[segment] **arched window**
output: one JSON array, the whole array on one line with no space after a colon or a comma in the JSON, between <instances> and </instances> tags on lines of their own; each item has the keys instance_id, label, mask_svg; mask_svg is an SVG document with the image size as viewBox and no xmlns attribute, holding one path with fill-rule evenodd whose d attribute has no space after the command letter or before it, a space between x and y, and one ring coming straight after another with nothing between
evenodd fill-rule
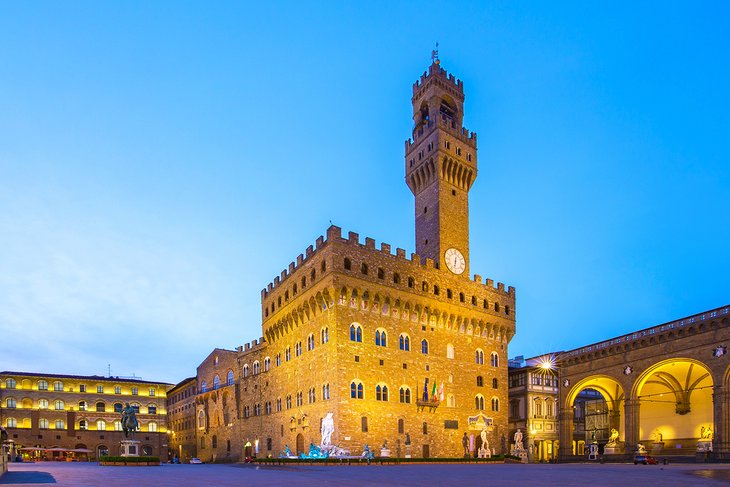
<instances>
[{"instance_id":1,"label":"arched window","mask_svg":"<svg viewBox=\"0 0 730 487\"><path fill-rule=\"evenodd\" d=\"M351 381L351 398L359 399L363 399L363 386L362 382L357 381L353 381L352 383Z\"/></svg>"},{"instance_id":2,"label":"arched window","mask_svg":"<svg viewBox=\"0 0 730 487\"><path fill-rule=\"evenodd\" d=\"M500 366L499 365L499 357L497 353L492 351L490 359L491 366L496 367Z\"/></svg>"},{"instance_id":3,"label":"arched window","mask_svg":"<svg viewBox=\"0 0 730 487\"><path fill-rule=\"evenodd\" d=\"M214 449L218 448L217 447L217 435L213 435L212 438L211 443L211 447Z\"/></svg>"},{"instance_id":4,"label":"arched window","mask_svg":"<svg viewBox=\"0 0 730 487\"><path fill-rule=\"evenodd\" d=\"M38 405L39 409L48 409L49 404L47 399L39 399L38 401Z\"/></svg>"},{"instance_id":5,"label":"arched window","mask_svg":"<svg viewBox=\"0 0 730 487\"><path fill-rule=\"evenodd\" d=\"M16 408L17 406L16 399L14 398L7 398L6 401L6 407L9 408Z\"/></svg>"},{"instance_id":6,"label":"arched window","mask_svg":"<svg viewBox=\"0 0 730 487\"><path fill-rule=\"evenodd\" d=\"M155 432L158 430L157 427L157 423L155 422L149 422L147 426L147 430L150 432Z\"/></svg>"},{"instance_id":7,"label":"arched window","mask_svg":"<svg viewBox=\"0 0 730 487\"><path fill-rule=\"evenodd\" d=\"M270 357L266 357L264 360L264 371L267 372L270 370L270 361L271 363Z\"/></svg>"},{"instance_id":8,"label":"arched window","mask_svg":"<svg viewBox=\"0 0 730 487\"><path fill-rule=\"evenodd\" d=\"M302 346L301 341L300 341L295 344L295 356L301 356L302 352Z\"/></svg>"},{"instance_id":9,"label":"arched window","mask_svg":"<svg viewBox=\"0 0 730 487\"><path fill-rule=\"evenodd\" d=\"M204 411L200 410L198 414L198 428L200 429L204 429L205 427L205 416Z\"/></svg>"},{"instance_id":10,"label":"arched window","mask_svg":"<svg viewBox=\"0 0 730 487\"><path fill-rule=\"evenodd\" d=\"M279 353L278 352L275 358L275 362L277 367L281 365L281 354Z\"/></svg>"},{"instance_id":11,"label":"arched window","mask_svg":"<svg viewBox=\"0 0 730 487\"><path fill-rule=\"evenodd\" d=\"M330 385L327 383L322 386L322 399L325 400L330 399Z\"/></svg>"},{"instance_id":12,"label":"arched window","mask_svg":"<svg viewBox=\"0 0 730 487\"><path fill-rule=\"evenodd\" d=\"M56 391L63 391L63 382L61 381L54 381L53 386L53 390Z\"/></svg>"},{"instance_id":13,"label":"arched window","mask_svg":"<svg viewBox=\"0 0 730 487\"><path fill-rule=\"evenodd\" d=\"M291 347L287 347L285 350L285 361L290 361L291 357Z\"/></svg>"},{"instance_id":14,"label":"arched window","mask_svg":"<svg viewBox=\"0 0 730 487\"><path fill-rule=\"evenodd\" d=\"M379 401L388 401L388 389L386 385L377 385L376 388L376 400Z\"/></svg>"},{"instance_id":15,"label":"arched window","mask_svg":"<svg viewBox=\"0 0 730 487\"><path fill-rule=\"evenodd\" d=\"M156 404L149 404L147 408L148 410L148 414L153 415L153 414L157 414L157 409Z\"/></svg>"},{"instance_id":16,"label":"arched window","mask_svg":"<svg viewBox=\"0 0 730 487\"><path fill-rule=\"evenodd\" d=\"M226 382L227 386L233 385L234 383L234 374L232 370L229 370L227 373L227 377Z\"/></svg>"},{"instance_id":17,"label":"arched window","mask_svg":"<svg viewBox=\"0 0 730 487\"><path fill-rule=\"evenodd\" d=\"M447 397L447 407L456 407L455 398L456 397L452 394L448 394Z\"/></svg>"},{"instance_id":18,"label":"arched window","mask_svg":"<svg viewBox=\"0 0 730 487\"><path fill-rule=\"evenodd\" d=\"M289 409L292 407L292 399L291 395L287 395L286 398L286 408Z\"/></svg>"},{"instance_id":19,"label":"arched window","mask_svg":"<svg viewBox=\"0 0 730 487\"><path fill-rule=\"evenodd\" d=\"M87 405L86 401L79 401L78 404L78 410L81 411L86 411L87 409Z\"/></svg>"},{"instance_id":20,"label":"arched window","mask_svg":"<svg viewBox=\"0 0 730 487\"><path fill-rule=\"evenodd\" d=\"M447 344L447 348L446 355L448 359L454 359L454 347L451 343Z\"/></svg>"},{"instance_id":21,"label":"arched window","mask_svg":"<svg viewBox=\"0 0 730 487\"><path fill-rule=\"evenodd\" d=\"M96 425L96 429L99 431L105 431L106 429L106 422L103 420L97 420Z\"/></svg>"},{"instance_id":22,"label":"arched window","mask_svg":"<svg viewBox=\"0 0 730 487\"><path fill-rule=\"evenodd\" d=\"M203 393L207 391L207 383L204 379L201 384L201 392L203 392Z\"/></svg>"},{"instance_id":23,"label":"arched window","mask_svg":"<svg viewBox=\"0 0 730 487\"><path fill-rule=\"evenodd\" d=\"M476 364L483 365L484 363L484 352L480 349L476 349L475 354L475 358Z\"/></svg>"},{"instance_id":24,"label":"arched window","mask_svg":"<svg viewBox=\"0 0 730 487\"><path fill-rule=\"evenodd\" d=\"M10 378L9 378L5 380L6 384L6 388L9 389L15 389L16 387L16 382L14 379Z\"/></svg>"},{"instance_id":25,"label":"arched window","mask_svg":"<svg viewBox=\"0 0 730 487\"><path fill-rule=\"evenodd\" d=\"M477 394L475 398L475 409L480 410L478 411L484 410L484 398L481 394Z\"/></svg>"},{"instance_id":26,"label":"arched window","mask_svg":"<svg viewBox=\"0 0 730 487\"><path fill-rule=\"evenodd\" d=\"M378 346L386 347L387 345L387 335L385 330L378 329L375 333L375 345Z\"/></svg>"},{"instance_id":27,"label":"arched window","mask_svg":"<svg viewBox=\"0 0 730 487\"><path fill-rule=\"evenodd\" d=\"M49 423L48 419L44 418L40 418L39 421L39 428L42 429L48 429L49 427Z\"/></svg>"},{"instance_id":28,"label":"arched window","mask_svg":"<svg viewBox=\"0 0 730 487\"><path fill-rule=\"evenodd\" d=\"M260 372L260 362L257 360L253 362L252 367L253 375L258 375Z\"/></svg>"},{"instance_id":29,"label":"arched window","mask_svg":"<svg viewBox=\"0 0 730 487\"><path fill-rule=\"evenodd\" d=\"M38 390L48 390L48 382L45 380L39 380L38 383Z\"/></svg>"},{"instance_id":30,"label":"arched window","mask_svg":"<svg viewBox=\"0 0 730 487\"><path fill-rule=\"evenodd\" d=\"M351 270L351 261L349 258L345 258L344 261L344 269L347 270Z\"/></svg>"},{"instance_id":31,"label":"arched window","mask_svg":"<svg viewBox=\"0 0 730 487\"><path fill-rule=\"evenodd\" d=\"M58 419L56 420L55 421L55 429L60 430L65 428L65 422L62 420Z\"/></svg>"},{"instance_id":32,"label":"arched window","mask_svg":"<svg viewBox=\"0 0 730 487\"><path fill-rule=\"evenodd\" d=\"M493 389L497 389L498 387L498 380L497 378L493 378L492 381L492 387Z\"/></svg>"},{"instance_id":33,"label":"arched window","mask_svg":"<svg viewBox=\"0 0 730 487\"><path fill-rule=\"evenodd\" d=\"M119 413L121 413L123 408L123 407L122 403L118 402L113 404L113 408L114 412Z\"/></svg>"},{"instance_id":34,"label":"arched window","mask_svg":"<svg viewBox=\"0 0 730 487\"><path fill-rule=\"evenodd\" d=\"M409 387L403 386L400 389L399 394L400 402L403 403L409 404L411 401L411 391Z\"/></svg>"},{"instance_id":35,"label":"arched window","mask_svg":"<svg viewBox=\"0 0 730 487\"><path fill-rule=\"evenodd\" d=\"M219 375L216 374L214 378L213 385L213 389L215 390L219 389L220 385L220 379Z\"/></svg>"},{"instance_id":36,"label":"arched window","mask_svg":"<svg viewBox=\"0 0 730 487\"><path fill-rule=\"evenodd\" d=\"M555 416L554 415L554 402L548 399L545 404L546 404L546 416L551 417Z\"/></svg>"},{"instance_id":37,"label":"arched window","mask_svg":"<svg viewBox=\"0 0 730 487\"><path fill-rule=\"evenodd\" d=\"M393 276L393 281L395 284L399 284L400 282L400 277L398 273L394 273Z\"/></svg>"},{"instance_id":38,"label":"arched window","mask_svg":"<svg viewBox=\"0 0 730 487\"><path fill-rule=\"evenodd\" d=\"M476 379L476 384L478 387L482 387L483 385L483 377L481 376L477 376Z\"/></svg>"},{"instance_id":39,"label":"arched window","mask_svg":"<svg viewBox=\"0 0 730 487\"><path fill-rule=\"evenodd\" d=\"M534 399L533 408L533 412L534 416L538 417L542 417L543 413L542 405L542 401L539 397Z\"/></svg>"},{"instance_id":40,"label":"arched window","mask_svg":"<svg viewBox=\"0 0 730 487\"><path fill-rule=\"evenodd\" d=\"M139 403L135 402L134 402L130 404L136 415L140 413L140 407Z\"/></svg>"},{"instance_id":41,"label":"arched window","mask_svg":"<svg viewBox=\"0 0 730 487\"><path fill-rule=\"evenodd\" d=\"M321 329L321 343L324 344L328 342L328 327L326 327Z\"/></svg>"},{"instance_id":42,"label":"arched window","mask_svg":"<svg viewBox=\"0 0 730 487\"><path fill-rule=\"evenodd\" d=\"M249 376L249 372L250 368L248 364L244 364L242 369L243 373L243 377L246 378Z\"/></svg>"},{"instance_id":43,"label":"arched window","mask_svg":"<svg viewBox=\"0 0 730 487\"><path fill-rule=\"evenodd\" d=\"M428 354L429 352L429 345L427 340L425 339L423 339L421 343L421 348L422 354Z\"/></svg>"},{"instance_id":44,"label":"arched window","mask_svg":"<svg viewBox=\"0 0 730 487\"><path fill-rule=\"evenodd\" d=\"M17 426L17 420L14 418L7 418L6 423L6 427L9 428L16 428Z\"/></svg>"},{"instance_id":45,"label":"arched window","mask_svg":"<svg viewBox=\"0 0 730 487\"><path fill-rule=\"evenodd\" d=\"M361 273L365 275L369 274L368 273L368 268L367 264L363 263L361 266Z\"/></svg>"},{"instance_id":46,"label":"arched window","mask_svg":"<svg viewBox=\"0 0 730 487\"><path fill-rule=\"evenodd\" d=\"M115 422L114 420L113 427L114 431L123 431L123 427L122 426L121 421L117 420Z\"/></svg>"},{"instance_id":47,"label":"arched window","mask_svg":"<svg viewBox=\"0 0 730 487\"><path fill-rule=\"evenodd\" d=\"M105 403L100 401L96 403L95 408L96 412L105 412Z\"/></svg>"},{"instance_id":48,"label":"arched window","mask_svg":"<svg viewBox=\"0 0 730 487\"><path fill-rule=\"evenodd\" d=\"M79 421L79 425L78 426L79 430L87 430L88 426L88 425L87 421L82 419L82 420Z\"/></svg>"},{"instance_id":49,"label":"arched window","mask_svg":"<svg viewBox=\"0 0 730 487\"><path fill-rule=\"evenodd\" d=\"M350 327L350 340L353 341L358 342L362 342L362 329L360 325L356 323L353 323Z\"/></svg>"},{"instance_id":50,"label":"arched window","mask_svg":"<svg viewBox=\"0 0 730 487\"><path fill-rule=\"evenodd\" d=\"M408 335L404 333L402 333L399 337L399 348L400 350L409 351L410 349L410 339Z\"/></svg>"},{"instance_id":51,"label":"arched window","mask_svg":"<svg viewBox=\"0 0 730 487\"><path fill-rule=\"evenodd\" d=\"M491 399L491 407L492 411L497 412L499 411L499 399L495 397Z\"/></svg>"},{"instance_id":52,"label":"arched window","mask_svg":"<svg viewBox=\"0 0 730 487\"><path fill-rule=\"evenodd\" d=\"M315 340L313 332L308 335L307 342L307 350L309 351L313 350L315 345Z\"/></svg>"}]
</instances>

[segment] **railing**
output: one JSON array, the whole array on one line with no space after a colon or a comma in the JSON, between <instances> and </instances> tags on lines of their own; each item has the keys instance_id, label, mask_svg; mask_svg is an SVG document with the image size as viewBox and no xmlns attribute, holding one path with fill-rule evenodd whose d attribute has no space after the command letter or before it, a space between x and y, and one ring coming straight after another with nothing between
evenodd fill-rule
<instances>
[{"instance_id":1,"label":"railing","mask_svg":"<svg viewBox=\"0 0 730 487\"><path fill-rule=\"evenodd\" d=\"M592 351L604 349L613 345L631 342L645 337L654 335L668 330L684 328L686 326L713 318L730 314L730 306L726 306L677 320L658 325L621 336L562 353L560 354L562 357L579 355Z\"/></svg>"}]
</instances>

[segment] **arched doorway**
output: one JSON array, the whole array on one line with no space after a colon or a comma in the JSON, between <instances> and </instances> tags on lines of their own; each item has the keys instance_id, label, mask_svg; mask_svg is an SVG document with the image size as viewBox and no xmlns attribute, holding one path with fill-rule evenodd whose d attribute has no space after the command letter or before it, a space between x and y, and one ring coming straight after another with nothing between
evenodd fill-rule
<instances>
[{"instance_id":1,"label":"arched doorway","mask_svg":"<svg viewBox=\"0 0 730 487\"><path fill-rule=\"evenodd\" d=\"M305 453L304 440L304 436L300 433L298 433L296 439L296 452L298 456L301 453Z\"/></svg>"},{"instance_id":2,"label":"arched doorway","mask_svg":"<svg viewBox=\"0 0 730 487\"><path fill-rule=\"evenodd\" d=\"M624 389L619 382L608 376L593 376L585 379L576 384L567 396L565 407L571 413L569 417L561 417L561 437L565 440L571 442L564 446L572 455L579 456L589 455L591 451L597 454L602 454L613 429L618 432L619 440L625 440L625 420L623 411L625 399Z\"/></svg>"},{"instance_id":3,"label":"arched doorway","mask_svg":"<svg viewBox=\"0 0 730 487\"><path fill-rule=\"evenodd\" d=\"M109 455L109 451L107 446L103 445L99 445L97 448L97 458L101 459L101 457Z\"/></svg>"},{"instance_id":4,"label":"arched doorway","mask_svg":"<svg viewBox=\"0 0 730 487\"><path fill-rule=\"evenodd\" d=\"M247 441L244 446L244 459L253 458L253 447L251 442Z\"/></svg>"},{"instance_id":5,"label":"arched doorway","mask_svg":"<svg viewBox=\"0 0 730 487\"><path fill-rule=\"evenodd\" d=\"M713 396L714 384L710 370L703 363L693 359L677 358L660 362L649 368L636 380L632 394L638 406L637 441L652 453L694 456L698 449L698 442L704 438L707 444L711 444L714 429L713 406Z\"/></svg>"}]
</instances>

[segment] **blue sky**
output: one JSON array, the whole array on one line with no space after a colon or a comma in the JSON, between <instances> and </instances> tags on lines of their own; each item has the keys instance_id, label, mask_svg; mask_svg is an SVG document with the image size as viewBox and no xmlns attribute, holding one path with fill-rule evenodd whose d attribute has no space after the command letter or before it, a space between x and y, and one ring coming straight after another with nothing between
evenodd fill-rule
<instances>
[{"instance_id":1,"label":"blue sky","mask_svg":"<svg viewBox=\"0 0 730 487\"><path fill-rule=\"evenodd\" d=\"M510 356L572 348L729 303L730 179L730 6L725 2L624 2L417 2L333 3L155 2L3 2L0 6L0 331L3 347L0 369L86 374L103 373L174 382L190 375L213 347L232 348L260 336L260 290L333 223L411 252L414 248L413 198L404 182L403 143L411 131L410 86L428 66L434 42L439 41L442 66L465 82L465 126L479 135L479 174L470 196L471 272L517 287L517 334L509 348Z\"/></svg>"}]
</instances>

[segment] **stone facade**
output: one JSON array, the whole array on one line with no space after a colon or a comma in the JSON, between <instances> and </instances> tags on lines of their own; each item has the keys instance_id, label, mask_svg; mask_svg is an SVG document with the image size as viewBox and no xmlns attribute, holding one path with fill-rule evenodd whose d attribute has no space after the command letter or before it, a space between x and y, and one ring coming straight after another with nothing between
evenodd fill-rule
<instances>
[{"instance_id":1,"label":"stone facade","mask_svg":"<svg viewBox=\"0 0 730 487\"><path fill-rule=\"evenodd\" d=\"M123 404L127 402L140 409L137 417L140 427L134 438L140 441L143 453L167 459L168 446L167 435L166 394L171 384L113 377L65 375L3 371L0 375L0 422L6 429L14 452L23 451L25 457L38 457L50 459L61 459L75 455L62 451L39 451L20 450L24 447L51 448L74 450L92 450L92 453L76 455L85 458L96 457L102 452L118 456L120 443L124 437L120 422L120 411Z\"/></svg>"},{"instance_id":2,"label":"stone facade","mask_svg":"<svg viewBox=\"0 0 730 487\"><path fill-rule=\"evenodd\" d=\"M277 456L287 445L294 452L307 451L310 443L319 444L321 419L332 412L335 423L332 443L359 455L366 443L376 450L387 440L393 455L405 455L406 433L410 436L413 456L463 456L462 434L477 434L486 417L490 444L495 446L507 431L507 346L515 331L515 289L469 273L468 192L476 176L476 135L462 128L463 85L435 62L414 86L414 138L406 143L406 181L416 197L416 253L406 256L405 249L396 249L350 232L346 237L334 225L261 292L263 337L235 350L214 350L198 368L196 407L197 455L205 461L236 461L249 456ZM461 268L443 260L448 249L455 249L465 259ZM424 402L424 383L428 379L427 398Z\"/></svg>"},{"instance_id":3,"label":"stone facade","mask_svg":"<svg viewBox=\"0 0 730 487\"><path fill-rule=\"evenodd\" d=\"M730 305L697 314L559 354L557 358L560 381L559 403L560 411L560 457L567 460L581 452L575 434L575 401L584 390L596 390L607 403L606 432L585 432L597 439L602 448L602 438L607 438L613 428L618 434L618 446L611 451L629 456L642 445L647 451L660 455L707 455L720 459L730 459L730 355L726 352L730 341ZM587 444L592 438L584 438Z\"/></svg>"},{"instance_id":4,"label":"stone facade","mask_svg":"<svg viewBox=\"0 0 730 487\"><path fill-rule=\"evenodd\" d=\"M171 458L177 457L181 462L187 462L196 455L196 433L195 414L196 406L195 401L197 393L197 377L190 377L180 382L167 392L167 422L169 434L169 446Z\"/></svg>"},{"instance_id":5,"label":"stone facade","mask_svg":"<svg viewBox=\"0 0 730 487\"><path fill-rule=\"evenodd\" d=\"M557 372L552 369L540 366L542 357L535 357L525 361L519 360L510 360L509 375L509 418L510 432L508 437L510 442L518 428L523 434L523 443L528 451L528 457L531 462L553 461L557 458L558 440L558 412L557 408L558 388L558 381Z\"/></svg>"}]
</instances>

